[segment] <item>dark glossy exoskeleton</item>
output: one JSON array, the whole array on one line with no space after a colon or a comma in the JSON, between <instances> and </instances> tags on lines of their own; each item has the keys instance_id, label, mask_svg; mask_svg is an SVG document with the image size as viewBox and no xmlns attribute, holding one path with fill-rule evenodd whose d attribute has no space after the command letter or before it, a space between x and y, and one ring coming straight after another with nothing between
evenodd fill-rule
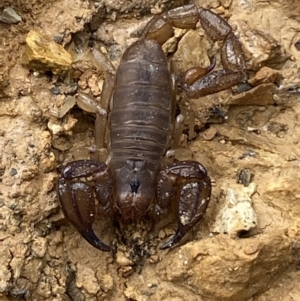
<instances>
[{"instance_id":1,"label":"dark glossy exoskeleton","mask_svg":"<svg viewBox=\"0 0 300 301\"><path fill-rule=\"evenodd\" d=\"M96 211L95 201L98 200L98 209L101 214L110 213L114 218L126 220L139 219L146 215L154 217L173 205L178 224L176 233L161 249L169 248L179 241L202 217L210 201L211 189L211 182L206 170L201 164L195 161L176 162L167 166L164 157L174 138L177 127L175 120L175 78L168 69L167 61L161 46L173 33L173 26L184 28L195 28L199 20L207 34L214 40L224 40L221 58L224 69L214 71L214 62L206 68L193 67L180 77L180 85L190 97L197 97L217 92L229 88L245 79L245 64L241 47L230 26L225 20L208 10L189 5L166 12L160 16L156 16L148 23L141 38L126 50L116 73L115 85L103 93L101 102L107 107L114 87L114 91L109 118L110 142L108 159L105 163L95 160L82 160L69 163L63 168L58 187L58 195L65 215L87 241L100 250L109 251L110 247L97 238L92 229ZM104 140L103 116L97 115L96 128L101 134L96 140ZM81 97L81 102L86 98ZM95 113L100 111L95 108Z\"/></svg>"}]
</instances>

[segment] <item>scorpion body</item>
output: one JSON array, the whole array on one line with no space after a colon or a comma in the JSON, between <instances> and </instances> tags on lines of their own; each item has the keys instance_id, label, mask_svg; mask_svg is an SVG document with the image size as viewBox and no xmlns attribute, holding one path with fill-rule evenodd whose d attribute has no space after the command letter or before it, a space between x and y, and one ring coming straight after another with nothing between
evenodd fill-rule
<instances>
[{"instance_id":1,"label":"scorpion body","mask_svg":"<svg viewBox=\"0 0 300 301\"><path fill-rule=\"evenodd\" d=\"M90 244L103 251L111 251L110 247L101 241L95 234L92 228L96 211L95 204L98 200L98 212L103 215L110 213L114 219L132 220L141 218L146 215L153 217L161 215L172 204L178 226L175 235L160 248L169 248L179 241L202 218L210 201L211 189L210 179L203 165L195 161L176 161L170 165L165 162L164 157L174 137L173 131L176 130L175 115L175 77L169 72L167 61L161 46L173 33L173 26L184 28L195 28L199 21L206 32L213 40L224 39L221 58L224 70L211 71L215 65L214 61L207 68L193 67L180 77L179 83L188 96L196 98L223 90L237 84L245 79L245 63L241 47L230 26L225 20L208 10L191 5L174 9L150 20L145 29L141 38L126 50L116 73L115 86L110 88L111 93L103 89L101 103L108 104L114 87L115 88L109 119L110 142L109 147L110 154L106 163L95 160L82 160L71 162L64 166L58 185L58 195L64 214ZM103 134L106 123L100 113L98 105L90 106L92 100L81 97L80 101L83 107L89 107L89 111L97 113L96 128Z\"/></svg>"},{"instance_id":2,"label":"scorpion body","mask_svg":"<svg viewBox=\"0 0 300 301\"><path fill-rule=\"evenodd\" d=\"M150 208L155 196L155 189L148 189L156 186L157 174L162 167L163 157L166 151L171 130L172 120L171 77L165 56L159 44L152 40L142 39L130 46L124 54L116 75L116 85L114 94L113 105L110 115L111 127L110 131L111 143L111 159L109 165L113 171L113 181L116 204L118 208L122 208L122 217L127 218L141 217ZM130 179L130 187L123 185L125 179ZM133 193L138 186L139 193Z\"/></svg>"}]
</instances>

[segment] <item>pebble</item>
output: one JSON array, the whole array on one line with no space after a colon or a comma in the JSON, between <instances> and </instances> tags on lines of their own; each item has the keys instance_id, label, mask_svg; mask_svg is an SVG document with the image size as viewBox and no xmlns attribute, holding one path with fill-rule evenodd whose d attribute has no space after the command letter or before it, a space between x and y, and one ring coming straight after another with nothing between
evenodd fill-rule
<instances>
[{"instance_id":1,"label":"pebble","mask_svg":"<svg viewBox=\"0 0 300 301\"><path fill-rule=\"evenodd\" d=\"M215 136L217 132L217 129L213 128L210 128L206 130L203 134L203 135L204 140L208 140L206 141L212 140Z\"/></svg>"},{"instance_id":2,"label":"pebble","mask_svg":"<svg viewBox=\"0 0 300 301\"><path fill-rule=\"evenodd\" d=\"M123 253L119 252L117 254L116 262L121 266L129 266L133 265L133 262L124 255Z\"/></svg>"},{"instance_id":3,"label":"pebble","mask_svg":"<svg viewBox=\"0 0 300 301\"><path fill-rule=\"evenodd\" d=\"M14 24L19 22L22 21L22 18L17 14L13 8L9 7L8 7L4 9L2 15L0 15L0 21L1 21L8 24Z\"/></svg>"},{"instance_id":4,"label":"pebble","mask_svg":"<svg viewBox=\"0 0 300 301\"><path fill-rule=\"evenodd\" d=\"M42 72L51 71L55 74L58 74L64 71L67 71L71 69L72 59L71 54L60 45L54 42L51 37L45 35L38 32L32 29L27 35L26 40L26 46L22 55L22 64L28 68L37 71Z\"/></svg>"},{"instance_id":5,"label":"pebble","mask_svg":"<svg viewBox=\"0 0 300 301\"><path fill-rule=\"evenodd\" d=\"M11 168L10 173L11 176L15 176L17 174L17 170L15 168Z\"/></svg>"}]
</instances>

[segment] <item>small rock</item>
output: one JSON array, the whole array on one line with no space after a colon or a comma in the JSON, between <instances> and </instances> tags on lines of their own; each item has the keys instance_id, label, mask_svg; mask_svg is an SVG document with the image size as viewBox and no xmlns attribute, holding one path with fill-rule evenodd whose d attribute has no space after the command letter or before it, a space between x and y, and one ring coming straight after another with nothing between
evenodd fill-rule
<instances>
[{"instance_id":1,"label":"small rock","mask_svg":"<svg viewBox=\"0 0 300 301\"><path fill-rule=\"evenodd\" d=\"M54 122L56 121L52 119L50 119L48 123L48 127L50 131L51 131L53 135L57 135L61 133L62 131L63 133L63 126Z\"/></svg>"},{"instance_id":2,"label":"small rock","mask_svg":"<svg viewBox=\"0 0 300 301\"><path fill-rule=\"evenodd\" d=\"M59 88L55 86L51 88L50 91L53 95L59 95L61 93Z\"/></svg>"},{"instance_id":3,"label":"small rock","mask_svg":"<svg viewBox=\"0 0 300 301\"><path fill-rule=\"evenodd\" d=\"M174 155L176 160L181 161L192 160L193 156L193 155L192 151L185 148L178 148L176 149L175 150L175 155Z\"/></svg>"},{"instance_id":4,"label":"small rock","mask_svg":"<svg viewBox=\"0 0 300 301\"><path fill-rule=\"evenodd\" d=\"M251 180L252 174L250 170L246 168L243 168L239 170L237 174L237 183L241 183L242 184L246 187L248 187Z\"/></svg>"},{"instance_id":5,"label":"small rock","mask_svg":"<svg viewBox=\"0 0 300 301\"><path fill-rule=\"evenodd\" d=\"M247 255L251 255L259 251L259 248L257 243L253 242L252 244L245 245L243 248L244 253Z\"/></svg>"},{"instance_id":6,"label":"small rock","mask_svg":"<svg viewBox=\"0 0 300 301\"><path fill-rule=\"evenodd\" d=\"M160 239L164 239L166 236L166 234L164 230L162 228L159 232L158 236Z\"/></svg>"},{"instance_id":7,"label":"small rock","mask_svg":"<svg viewBox=\"0 0 300 301\"><path fill-rule=\"evenodd\" d=\"M103 275L100 279L100 286L103 291L107 293L108 291L112 289L114 284L113 277L111 275L107 274Z\"/></svg>"},{"instance_id":8,"label":"small rock","mask_svg":"<svg viewBox=\"0 0 300 301\"><path fill-rule=\"evenodd\" d=\"M57 136L52 139L51 143L52 147L61 151L65 151L71 148L73 145L68 136Z\"/></svg>"},{"instance_id":9,"label":"small rock","mask_svg":"<svg viewBox=\"0 0 300 301\"><path fill-rule=\"evenodd\" d=\"M281 64L288 59L288 55L281 45L272 35L265 31L262 31L252 27L252 23L248 23L241 19L234 21L234 25L237 26L237 30L239 33L239 39L242 45L245 56L251 58L249 62L249 66L251 66L251 69L259 69L263 66L268 66L276 69L280 68Z\"/></svg>"},{"instance_id":10,"label":"small rock","mask_svg":"<svg viewBox=\"0 0 300 301\"><path fill-rule=\"evenodd\" d=\"M76 285L80 288L84 288L86 291L92 295L96 294L100 288L100 286L97 281L97 279L94 274L94 271L91 269L82 265L78 264L77 267L76 281Z\"/></svg>"},{"instance_id":11,"label":"small rock","mask_svg":"<svg viewBox=\"0 0 300 301\"><path fill-rule=\"evenodd\" d=\"M65 289L65 288L57 284L54 284L52 288L52 290L53 294L58 295L60 296L64 294L66 290ZM52 300L54 301L54 299Z\"/></svg>"},{"instance_id":12,"label":"small rock","mask_svg":"<svg viewBox=\"0 0 300 301\"><path fill-rule=\"evenodd\" d=\"M28 34L26 38L26 47L24 52L22 56L22 64L28 68L44 72L48 71L52 71L54 74L58 74L64 71L67 71L71 69L72 59L71 55L60 45L54 42L50 37L44 36L37 32L38 31L31 30Z\"/></svg>"},{"instance_id":13,"label":"small rock","mask_svg":"<svg viewBox=\"0 0 300 301\"><path fill-rule=\"evenodd\" d=\"M132 238L135 240L141 239L142 237L141 233L138 231L137 231L133 233Z\"/></svg>"},{"instance_id":14,"label":"small rock","mask_svg":"<svg viewBox=\"0 0 300 301\"><path fill-rule=\"evenodd\" d=\"M271 83L266 83L268 84L261 84L248 91L233 96L231 101L231 105L261 105L259 106L274 104L275 102L273 98L273 95L278 92L278 90L275 84Z\"/></svg>"},{"instance_id":15,"label":"small rock","mask_svg":"<svg viewBox=\"0 0 300 301\"><path fill-rule=\"evenodd\" d=\"M47 241L46 239L42 237L39 237L35 239L32 245L32 249L38 257L42 258L45 254L47 249Z\"/></svg>"},{"instance_id":16,"label":"small rock","mask_svg":"<svg viewBox=\"0 0 300 301\"><path fill-rule=\"evenodd\" d=\"M19 22L22 21L22 18L17 14L13 8L9 7L8 7L4 9L2 15L0 17L0 21L1 21L8 24L14 24Z\"/></svg>"},{"instance_id":17,"label":"small rock","mask_svg":"<svg viewBox=\"0 0 300 301\"><path fill-rule=\"evenodd\" d=\"M175 234L175 230L171 228L167 228L163 231L165 231L166 236L170 236Z\"/></svg>"},{"instance_id":18,"label":"small rock","mask_svg":"<svg viewBox=\"0 0 300 301\"><path fill-rule=\"evenodd\" d=\"M212 140L215 136L217 132L217 129L212 127L208 129L203 133L203 136L204 140L208 140L206 141Z\"/></svg>"},{"instance_id":19,"label":"small rock","mask_svg":"<svg viewBox=\"0 0 300 301\"><path fill-rule=\"evenodd\" d=\"M120 268L119 271L120 275L123 277L127 277L131 275L134 271L132 267L130 266L124 266Z\"/></svg>"},{"instance_id":20,"label":"small rock","mask_svg":"<svg viewBox=\"0 0 300 301\"><path fill-rule=\"evenodd\" d=\"M167 43L164 43L163 48L164 52L167 53L173 53L176 49L178 42L177 38L173 36L174 37L172 37L165 42Z\"/></svg>"},{"instance_id":21,"label":"small rock","mask_svg":"<svg viewBox=\"0 0 300 301\"><path fill-rule=\"evenodd\" d=\"M127 286L127 287L124 292L123 292L126 298L126 299L131 300L142 300L141 297L134 286Z\"/></svg>"},{"instance_id":22,"label":"small rock","mask_svg":"<svg viewBox=\"0 0 300 301\"><path fill-rule=\"evenodd\" d=\"M231 4L232 0L220 0L221 5L225 8L229 8Z\"/></svg>"},{"instance_id":23,"label":"small rock","mask_svg":"<svg viewBox=\"0 0 300 301\"><path fill-rule=\"evenodd\" d=\"M172 59L176 62L175 67L177 69L181 72L185 72L187 70L195 66L208 66L210 63L209 59L207 55L207 49L209 49L210 45L206 37L201 37L197 32L193 30L189 30L183 37L178 44L178 48ZM197 45L197 47L194 46Z\"/></svg>"},{"instance_id":24,"label":"small rock","mask_svg":"<svg viewBox=\"0 0 300 301\"><path fill-rule=\"evenodd\" d=\"M149 257L149 262L154 264L155 263L159 262L160 259L158 255L154 254L156 255L151 255L150 259Z\"/></svg>"},{"instance_id":25,"label":"small rock","mask_svg":"<svg viewBox=\"0 0 300 301\"><path fill-rule=\"evenodd\" d=\"M133 262L124 255L123 253L119 252L117 254L116 262L121 266L129 266L133 265Z\"/></svg>"},{"instance_id":26,"label":"small rock","mask_svg":"<svg viewBox=\"0 0 300 301\"><path fill-rule=\"evenodd\" d=\"M219 233L224 233L237 235L244 231L248 231L256 227L257 223L257 216L252 207L252 201L251 196L256 192L257 185L251 182L248 187L242 187L237 184L230 183L225 189L223 189L226 195L225 203L223 205L221 210L216 218L216 222L213 228L212 232Z\"/></svg>"},{"instance_id":27,"label":"small rock","mask_svg":"<svg viewBox=\"0 0 300 301\"><path fill-rule=\"evenodd\" d=\"M280 72L280 71L267 67L262 67L255 75L254 77L248 80L248 83L253 86L257 86L263 84L279 82L282 80L282 75Z\"/></svg>"},{"instance_id":28,"label":"small rock","mask_svg":"<svg viewBox=\"0 0 300 301\"><path fill-rule=\"evenodd\" d=\"M17 170L15 168L11 168L10 173L11 176L15 176L17 174Z\"/></svg>"}]
</instances>

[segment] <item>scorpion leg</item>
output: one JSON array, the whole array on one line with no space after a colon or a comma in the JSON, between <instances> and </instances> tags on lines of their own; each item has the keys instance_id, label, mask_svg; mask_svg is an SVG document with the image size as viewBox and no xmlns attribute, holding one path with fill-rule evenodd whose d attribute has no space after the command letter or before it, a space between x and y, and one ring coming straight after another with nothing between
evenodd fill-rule
<instances>
[{"instance_id":1,"label":"scorpion leg","mask_svg":"<svg viewBox=\"0 0 300 301\"><path fill-rule=\"evenodd\" d=\"M102 91L100 104L108 113L112 102L113 92L115 88L115 70L113 66L106 56L102 52L95 48L92 51L95 64L99 69L105 70L105 79ZM98 156L98 160L105 162L108 157L107 151L108 145L108 138L109 134L107 124L109 119L104 117L97 113L95 124L95 138Z\"/></svg>"},{"instance_id":2,"label":"scorpion leg","mask_svg":"<svg viewBox=\"0 0 300 301\"><path fill-rule=\"evenodd\" d=\"M176 117L175 122L174 137L172 147L177 149L179 146L180 139L184 129L184 126L187 125L189 126L188 137L189 140L193 140L196 136L195 129L194 131L195 123L195 116L192 111L182 107L180 107L180 114ZM189 82L194 81L199 79L203 77L211 71L215 66L215 58L211 58L211 65L205 68L201 67L193 67L187 70L180 81ZM174 107L176 107L175 105L174 103ZM176 96L175 99L176 101Z\"/></svg>"},{"instance_id":3,"label":"scorpion leg","mask_svg":"<svg viewBox=\"0 0 300 301\"><path fill-rule=\"evenodd\" d=\"M107 151L108 142L107 117L112 98L114 87L115 89L115 70L113 66L104 53L103 53L95 47L86 51L86 55L91 61L96 68L104 72L105 72L105 79L102 91L101 97L100 104L92 97L86 94L82 93L77 93L77 105L84 110L92 113L96 113L95 130L95 139L97 151L96 155L91 154L91 158L104 162L106 161L108 156Z\"/></svg>"},{"instance_id":4,"label":"scorpion leg","mask_svg":"<svg viewBox=\"0 0 300 301\"><path fill-rule=\"evenodd\" d=\"M172 247L175 243L179 242L184 235L203 217L209 203L211 194L211 182L206 170L203 165L195 161L185 161L174 163L161 172L158 187L158 207L165 208L171 199L174 203L176 218L178 222L178 227L174 236L166 243L160 249L166 249ZM179 188L179 192L174 188Z\"/></svg>"},{"instance_id":5,"label":"scorpion leg","mask_svg":"<svg viewBox=\"0 0 300 301\"><path fill-rule=\"evenodd\" d=\"M93 246L103 251L109 251L112 249L100 240L95 234L92 228L96 213L95 204L95 199L98 200L100 210L102 214L110 212L110 198L112 185L112 181L109 169L104 163L91 160L80 160L67 164L63 169L58 184L58 195L62 208L63 212L66 217L75 227L82 236L87 241Z\"/></svg>"},{"instance_id":6,"label":"scorpion leg","mask_svg":"<svg viewBox=\"0 0 300 301\"><path fill-rule=\"evenodd\" d=\"M101 51L96 48L98 47L90 48L85 45L75 45L78 49L79 54L77 59L82 60L89 60L97 69L112 76L108 76L107 83L102 90L110 90L106 87L109 85L114 86L111 83L111 77L114 77L115 71L114 67L105 54ZM78 106L82 109L87 112L94 113L101 115L106 115L108 110L108 102L106 99L108 94L113 94L110 92L103 92L102 95L100 104L94 99L88 95L83 93L78 93L76 96L76 102Z\"/></svg>"}]
</instances>

